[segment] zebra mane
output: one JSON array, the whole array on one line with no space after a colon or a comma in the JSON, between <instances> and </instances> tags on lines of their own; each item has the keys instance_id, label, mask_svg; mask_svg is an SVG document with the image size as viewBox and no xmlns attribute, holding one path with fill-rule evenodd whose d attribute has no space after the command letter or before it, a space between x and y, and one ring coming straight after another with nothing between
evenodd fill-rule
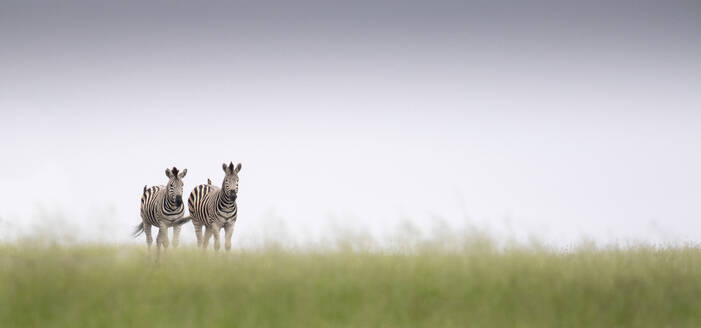
<instances>
[{"instance_id":1,"label":"zebra mane","mask_svg":"<svg viewBox=\"0 0 701 328\"><path fill-rule=\"evenodd\" d=\"M175 167L173 167L171 171L173 176L177 178L178 176L179 170Z\"/></svg>"}]
</instances>

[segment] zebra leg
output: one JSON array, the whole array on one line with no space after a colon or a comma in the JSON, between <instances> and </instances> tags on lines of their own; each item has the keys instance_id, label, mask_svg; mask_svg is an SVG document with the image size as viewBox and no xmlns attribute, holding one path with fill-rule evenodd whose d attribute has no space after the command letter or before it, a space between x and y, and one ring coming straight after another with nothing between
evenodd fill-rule
<instances>
[{"instance_id":1,"label":"zebra leg","mask_svg":"<svg viewBox=\"0 0 701 328\"><path fill-rule=\"evenodd\" d=\"M159 246L159 251L161 246L165 248L167 248L169 243L168 240L167 232L167 228L165 225L161 224L159 228L159 229L157 237L157 246Z\"/></svg>"},{"instance_id":2,"label":"zebra leg","mask_svg":"<svg viewBox=\"0 0 701 328\"><path fill-rule=\"evenodd\" d=\"M193 223L194 228L197 241L197 246L198 248L202 247L202 225L195 224Z\"/></svg>"},{"instance_id":3,"label":"zebra leg","mask_svg":"<svg viewBox=\"0 0 701 328\"><path fill-rule=\"evenodd\" d=\"M144 233L146 237L146 241L148 248L149 252L150 251L153 241L153 239L151 231L151 225L147 223L143 222Z\"/></svg>"},{"instance_id":4,"label":"zebra leg","mask_svg":"<svg viewBox=\"0 0 701 328\"><path fill-rule=\"evenodd\" d=\"M203 250L206 250L208 246L209 242L210 237L211 239L212 233L212 229L213 229L212 225L208 225L210 226L205 226L205 231L203 243Z\"/></svg>"},{"instance_id":5,"label":"zebra leg","mask_svg":"<svg viewBox=\"0 0 701 328\"><path fill-rule=\"evenodd\" d=\"M160 227L156 237L156 249L157 247L156 256L156 261L160 261L160 259L162 243L163 235L162 237L163 231L162 227L161 229Z\"/></svg>"},{"instance_id":6,"label":"zebra leg","mask_svg":"<svg viewBox=\"0 0 701 328\"><path fill-rule=\"evenodd\" d=\"M217 224L212 224L212 228L214 239L214 250L217 251L220 249L220 233L221 227Z\"/></svg>"},{"instance_id":7,"label":"zebra leg","mask_svg":"<svg viewBox=\"0 0 701 328\"><path fill-rule=\"evenodd\" d=\"M236 222L230 222L224 225L225 232L225 249L230 252L231 244L231 239L233 234L234 228L234 223Z\"/></svg>"},{"instance_id":8,"label":"zebra leg","mask_svg":"<svg viewBox=\"0 0 701 328\"><path fill-rule=\"evenodd\" d=\"M177 224L173 226L173 243L172 241L173 248L177 248L179 244L179 235L181 231L182 226Z\"/></svg>"}]
</instances>

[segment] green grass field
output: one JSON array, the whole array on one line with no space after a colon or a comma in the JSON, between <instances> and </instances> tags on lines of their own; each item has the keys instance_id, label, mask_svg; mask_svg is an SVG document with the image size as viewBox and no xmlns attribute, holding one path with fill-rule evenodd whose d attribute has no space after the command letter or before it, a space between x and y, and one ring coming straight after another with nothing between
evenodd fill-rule
<instances>
[{"instance_id":1,"label":"green grass field","mask_svg":"<svg viewBox=\"0 0 701 328\"><path fill-rule=\"evenodd\" d=\"M185 247L168 253L157 263L146 252L144 247L111 245L35 247L7 244L0 247L0 327L361 327L701 327L701 249L693 247L662 248L638 247L599 249L584 247L566 252L556 252L541 248L516 247L499 250L492 248L452 251L438 249L408 252L352 251L295 251L279 249L208 253Z\"/></svg>"}]
</instances>

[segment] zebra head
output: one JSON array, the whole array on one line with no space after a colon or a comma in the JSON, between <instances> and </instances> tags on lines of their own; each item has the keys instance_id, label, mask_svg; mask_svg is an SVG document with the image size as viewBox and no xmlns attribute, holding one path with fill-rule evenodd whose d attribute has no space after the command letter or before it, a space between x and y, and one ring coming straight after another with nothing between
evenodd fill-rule
<instances>
[{"instance_id":1,"label":"zebra head","mask_svg":"<svg viewBox=\"0 0 701 328\"><path fill-rule=\"evenodd\" d=\"M169 179L168 183L166 186L167 189L166 194L169 201L179 207L182 203L183 183L182 178L187 174L187 169L183 169L181 173L175 166L171 169L166 169L166 175Z\"/></svg>"},{"instance_id":2,"label":"zebra head","mask_svg":"<svg viewBox=\"0 0 701 328\"><path fill-rule=\"evenodd\" d=\"M238 163L235 167L231 161L230 164L223 163L222 167L225 173L225 177L222 184L222 190L227 198L232 200L236 200L238 191L238 187L239 179L238 174L242 167L242 163Z\"/></svg>"}]
</instances>

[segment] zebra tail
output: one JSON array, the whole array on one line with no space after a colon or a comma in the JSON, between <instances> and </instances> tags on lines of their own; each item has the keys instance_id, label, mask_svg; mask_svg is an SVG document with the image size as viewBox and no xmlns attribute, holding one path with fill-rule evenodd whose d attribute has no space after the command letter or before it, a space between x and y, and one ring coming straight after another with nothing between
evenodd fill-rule
<instances>
[{"instance_id":1,"label":"zebra tail","mask_svg":"<svg viewBox=\"0 0 701 328\"><path fill-rule=\"evenodd\" d=\"M191 216L187 216L179 219L174 222L174 225L178 226L186 223L191 220L192 217Z\"/></svg>"},{"instance_id":2,"label":"zebra tail","mask_svg":"<svg viewBox=\"0 0 701 328\"><path fill-rule=\"evenodd\" d=\"M140 234L144 232L144 223L142 222L135 227L133 232L132 235L135 238L139 236Z\"/></svg>"}]
</instances>

